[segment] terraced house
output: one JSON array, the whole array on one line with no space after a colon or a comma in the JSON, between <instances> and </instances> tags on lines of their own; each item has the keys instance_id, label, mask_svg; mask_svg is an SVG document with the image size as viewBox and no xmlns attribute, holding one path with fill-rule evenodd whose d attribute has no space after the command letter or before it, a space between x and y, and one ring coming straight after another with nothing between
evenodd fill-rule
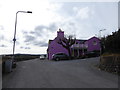
<instances>
[{"instance_id":1,"label":"terraced house","mask_svg":"<svg viewBox=\"0 0 120 90\"><path fill-rule=\"evenodd\" d=\"M90 39L86 40L76 39L75 44L73 44L70 48L70 50L72 57L79 58L87 54L88 53L94 52L99 53L101 48L100 45L100 39L96 37L91 37ZM68 50L65 48L60 44L58 44L58 40L62 39L63 37L64 39L64 30L63 32L60 28L58 32L57 30L57 38L56 36L54 40L50 40L49 39L47 52L48 56L49 61L50 60L54 57L51 57L55 54L60 53L64 53L69 56Z\"/></svg>"}]
</instances>

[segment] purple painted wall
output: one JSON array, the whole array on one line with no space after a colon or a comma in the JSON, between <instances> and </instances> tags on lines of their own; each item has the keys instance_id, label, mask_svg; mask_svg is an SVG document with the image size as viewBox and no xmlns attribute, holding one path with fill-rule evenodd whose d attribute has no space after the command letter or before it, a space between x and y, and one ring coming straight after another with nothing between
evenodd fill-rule
<instances>
[{"instance_id":1,"label":"purple painted wall","mask_svg":"<svg viewBox=\"0 0 120 90\"><path fill-rule=\"evenodd\" d=\"M57 30L57 37L60 38L64 38L64 30L63 32L60 28L58 32Z\"/></svg>"},{"instance_id":2,"label":"purple painted wall","mask_svg":"<svg viewBox=\"0 0 120 90\"><path fill-rule=\"evenodd\" d=\"M53 55L53 54L60 53L64 53L68 55L68 51L64 48L62 48L64 47L56 42L60 39L58 38L63 38L64 36L64 32L60 30L57 32L57 37L52 41L50 43L48 47L48 59L51 60Z\"/></svg>"},{"instance_id":3,"label":"purple painted wall","mask_svg":"<svg viewBox=\"0 0 120 90\"><path fill-rule=\"evenodd\" d=\"M89 51L100 50L100 41L97 37L93 37L89 39L84 43L88 45L88 47L87 51Z\"/></svg>"}]
</instances>

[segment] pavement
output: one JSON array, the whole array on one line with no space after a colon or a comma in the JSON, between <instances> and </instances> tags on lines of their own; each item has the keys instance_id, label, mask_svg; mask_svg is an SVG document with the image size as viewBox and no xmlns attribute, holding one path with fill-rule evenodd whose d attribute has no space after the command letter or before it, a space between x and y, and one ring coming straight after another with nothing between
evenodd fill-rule
<instances>
[{"instance_id":1,"label":"pavement","mask_svg":"<svg viewBox=\"0 0 120 90\"><path fill-rule=\"evenodd\" d=\"M2 81L2 87L5 88L118 88L118 76L114 74L99 70L95 65L97 65L99 62L99 57L95 57L97 58L80 59L76 60L62 61L55 61L45 60L35 59L26 61L18 62L17 64L17 68L12 71L11 73L3 75Z\"/></svg>"}]
</instances>

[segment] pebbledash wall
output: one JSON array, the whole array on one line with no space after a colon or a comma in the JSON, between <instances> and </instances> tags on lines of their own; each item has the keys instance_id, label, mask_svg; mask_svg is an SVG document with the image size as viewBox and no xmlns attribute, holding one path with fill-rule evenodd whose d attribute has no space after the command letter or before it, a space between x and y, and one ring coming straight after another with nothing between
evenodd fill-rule
<instances>
[{"instance_id":1,"label":"pebbledash wall","mask_svg":"<svg viewBox=\"0 0 120 90\"><path fill-rule=\"evenodd\" d=\"M97 38L97 37L93 37L87 40L83 40L77 39L76 40L75 44L71 46L71 55L74 57L79 57L87 52L96 51L100 51L100 47L101 49L100 44L100 39ZM64 38L64 31L63 31L59 29L59 31L57 31L57 37L53 40L49 40L48 45L47 53L49 61L50 60L51 60L53 55L57 53L64 53L68 55L69 55L67 49L66 49L61 45L57 43L59 39L60 38Z\"/></svg>"}]
</instances>

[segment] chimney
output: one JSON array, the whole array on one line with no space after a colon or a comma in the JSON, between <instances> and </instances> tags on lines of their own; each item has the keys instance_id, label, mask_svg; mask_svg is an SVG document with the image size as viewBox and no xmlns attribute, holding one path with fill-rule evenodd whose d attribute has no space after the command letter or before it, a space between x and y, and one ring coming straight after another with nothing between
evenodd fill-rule
<instances>
[{"instance_id":1,"label":"chimney","mask_svg":"<svg viewBox=\"0 0 120 90\"><path fill-rule=\"evenodd\" d=\"M64 38L64 30L63 32L60 28L58 32L57 30L57 37L62 38Z\"/></svg>"}]
</instances>

